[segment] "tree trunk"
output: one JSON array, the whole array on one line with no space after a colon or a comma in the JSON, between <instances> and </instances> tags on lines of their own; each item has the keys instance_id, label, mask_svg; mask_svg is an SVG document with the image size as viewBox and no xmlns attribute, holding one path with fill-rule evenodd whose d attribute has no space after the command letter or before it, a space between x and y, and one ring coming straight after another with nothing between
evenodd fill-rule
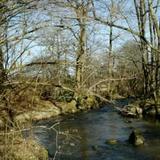
<instances>
[{"instance_id":1,"label":"tree trunk","mask_svg":"<svg viewBox=\"0 0 160 160\"><path fill-rule=\"evenodd\" d=\"M84 63L84 58L86 50L86 24L87 10L85 6L81 5L80 5L78 9L76 10L77 18L78 23L79 21L79 26L80 30L79 37L78 48L76 62L76 87L78 90L81 86L83 81Z\"/></svg>"},{"instance_id":2,"label":"tree trunk","mask_svg":"<svg viewBox=\"0 0 160 160\"><path fill-rule=\"evenodd\" d=\"M148 61L146 60L148 60L146 56L148 54L147 51L147 46L145 40L144 42L145 36L145 31L146 15L145 13L146 9L145 2L144 0L140 0L139 5L138 5L136 0L134 0L134 1L136 12L138 23L140 38L140 47L142 54L141 56L142 60L143 77L144 90L143 93L144 91L144 96L148 96L149 92L149 73L147 67Z\"/></svg>"},{"instance_id":3,"label":"tree trunk","mask_svg":"<svg viewBox=\"0 0 160 160\"><path fill-rule=\"evenodd\" d=\"M112 58L112 51L113 47L111 46L113 46L112 41L113 43L112 39L113 41L113 27L112 26L108 27L110 28L109 39L109 48L108 63L108 79L112 78L112 63L113 65ZM108 94L111 90L111 81L109 81L108 84Z\"/></svg>"},{"instance_id":4,"label":"tree trunk","mask_svg":"<svg viewBox=\"0 0 160 160\"><path fill-rule=\"evenodd\" d=\"M150 71L150 84L149 82L150 90L150 95L153 96L154 94L154 62L155 56L154 55L154 51L151 47L151 51L150 55L151 53L150 59L151 57L150 62L150 66L151 64ZM151 16L150 9L149 9L148 17L149 21L149 27L150 37L150 41L151 45L155 46L154 45L154 31L152 17ZM148 0L148 8L150 8L150 3L149 2Z\"/></svg>"},{"instance_id":5,"label":"tree trunk","mask_svg":"<svg viewBox=\"0 0 160 160\"><path fill-rule=\"evenodd\" d=\"M6 76L4 67L3 62L3 52L1 48L0 49L0 95L2 93L4 89L3 84L6 80Z\"/></svg>"}]
</instances>

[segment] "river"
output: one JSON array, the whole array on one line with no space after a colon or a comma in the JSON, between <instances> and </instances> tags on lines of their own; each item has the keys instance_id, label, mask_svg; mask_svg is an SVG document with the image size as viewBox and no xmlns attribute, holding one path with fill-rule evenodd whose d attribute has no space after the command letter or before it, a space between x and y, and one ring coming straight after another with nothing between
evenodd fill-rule
<instances>
[{"instance_id":1,"label":"river","mask_svg":"<svg viewBox=\"0 0 160 160\"><path fill-rule=\"evenodd\" d=\"M74 115L59 117L55 119L46 120L40 121L34 124L36 126L42 126L33 129L32 133L43 146L45 146L49 154L50 160L54 159L56 149L58 151L56 155L56 160L160 160L160 123L147 120L139 119L131 119L129 120L120 116L117 112L112 105L106 104L102 108L83 113L78 113ZM145 138L145 144L140 147L135 147L128 143L127 139L133 128L139 128L142 132ZM119 100L113 105L121 106L129 102L126 100ZM116 139L118 143L114 144L108 144L104 142L111 139ZM59 125L55 126L55 130L51 129L45 129L45 127L49 128L59 121ZM56 134L56 130L59 134Z\"/></svg>"}]
</instances>

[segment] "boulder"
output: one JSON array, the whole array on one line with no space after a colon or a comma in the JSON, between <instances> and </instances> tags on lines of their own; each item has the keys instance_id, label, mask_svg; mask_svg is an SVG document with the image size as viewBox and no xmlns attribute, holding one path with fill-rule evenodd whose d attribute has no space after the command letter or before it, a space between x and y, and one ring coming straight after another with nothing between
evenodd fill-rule
<instances>
[{"instance_id":1,"label":"boulder","mask_svg":"<svg viewBox=\"0 0 160 160\"><path fill-rule=\"evenodd\" d=\"M109 144L114 145L118 143L119 142L115 139L108 139L110 140L106 140L106 144Z\"/></svg>"},{"instance_id":2,"label":"boulder","mask_svg":"<svg viewBox=\"0 0 160 160\"><path fill-rule=\"evenodd\" d=\"M92 148L95 152L96 151L98 150L98 145L93 145Z\"/></svg>"},{"instance_id":3,"label":"boulder","mask_svg":"<svg viewBox=\"0 0 160 160\"><path fill-rule=\"evenodd\" d=\"M133 144L135 146L139 146L144 144L144 138L141 132L142 131L137 130L133 130L129 137L128 142L129 140L129 143Z\"/></svg>"},{"instance_id":4,"label":"boulder","mask_svg":"<svg viewBox=\"0 0 160 160\"><path fill-rule=\"evenodd\" d=\"M123 110L122 108L121 113L123 116L130 117L135 118L133 117L138 117L142 116L142 112L143 112L142 108L138 105L133 104L129 104L129 105L123 107Z\"/></svg>"},{"instance_id":5,"label":"boulder","mask_svg":"<svg viewBox=\"0 0 160 160\"><path fill-rule=\"evenodd\" d=\"M67 103L61 104L62 112L62 113L66 114L67 113L74 113L78 111L77 106L77 102L75 100L71 100L73 101Z\"/></svg>"},{"instance_id":6,"label":"boulder","mask_svg":"<svg viewBox=\"0 0 160 160\"><path fill-rule=\"evenodd\" d=\"M14 117L14 122L17 123L22 123L33 120L34 121L39 120L46 119L59 115L61 113L59 108L52 104L51 102L47 101L42 101L41 105L38 106L40 107L36 107L35 110L29 111L25 111L27 112L21 113L19 114Z\"/></svg>"}]
</instances>

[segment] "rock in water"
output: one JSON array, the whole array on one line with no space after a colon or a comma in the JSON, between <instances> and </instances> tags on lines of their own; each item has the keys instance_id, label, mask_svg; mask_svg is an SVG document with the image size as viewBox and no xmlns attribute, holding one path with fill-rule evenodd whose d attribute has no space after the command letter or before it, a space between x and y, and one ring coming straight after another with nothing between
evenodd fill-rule
<instances>
[{"instance_id":1,"label":"rock in water","mask_svg":"<svg viewBox=\"0 0 160 160\"><path fill-rule=\"evenodd\" d=\"M110 139L106 141L106 144L109 144L114 145L118 143L116 139Z\"/></svg>"},{"instance_id":2,"label":"rock in water","mask_svg":"<svg viewBox=\"0 0 160 160\"><path fill-rule=\"evenodd\" d=\"M142 107L141 109L138 105L134 104L130 104L128 105L123 107L123 110L122 108L121 113L123 116L132 118L141 117L142 115Z\"/></svg>"},{"instance_id":3,"label":"rock in water","mask_svg":"<svg viewBox=\"0 0 160 160\"><path fill-rule=\"evenodd\" d=\"M142 131L137 130L133 130L129 137L129 143L133 144L135 146L139 146L144 144L144 138L141 132Z\"/></svg>"},{"instance_id":4,"label":"rock in water","mask_svg":"<svg viewBox=\"0 0 160 160\"><path fill-rule=\"evenodd\" d=\"M98 150L98 146L97 145L93 145L92 148L95 152L96 151Z\"/></svg>"}]
</instances>

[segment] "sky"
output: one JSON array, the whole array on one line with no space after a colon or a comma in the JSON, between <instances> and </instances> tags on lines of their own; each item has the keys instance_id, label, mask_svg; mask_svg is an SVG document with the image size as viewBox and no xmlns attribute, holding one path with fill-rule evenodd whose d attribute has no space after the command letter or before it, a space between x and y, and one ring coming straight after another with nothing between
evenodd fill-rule
<instances>
[{"instance_id":1,"label":"sky","mask_svg":"<svg viewBox=\"0 0 160 160\"><path fill-rule=\"evenodd\" d=\"M27 50L21 60L25 63L29 63L32 59L41 55L46 54L45 47L45 43L50 37L54 37L57 30L56 25L61 23L61 19L65 17L75 17L73 11L65 9L53 8L44 1L43 7L41 9L40 7L33 11L32 14L26 17L27 27L32 28L45 25L45 27L38 31L29 35L32 38L29 40L24 40L23 44L24 48L32 39L36 39L30 44L30 49ZM98 22L89 21L87 24L87 41L88 47L93 56L95 56L103 54L107 54L108 50L109 38L109 27L98 23ZM136 22L136 18L134 12L133 0L128 0L123 3L119 3L116 1L121 9L119 10L122 12L123 16L121 16L121 13L117 13L115 19L119 19L115 23L122 26L130 26L133 30L137 30ZM115 28L114 27L113 32L113 36L121 35L114 41L113 48L116 51L121 47L128 41L133 40L133 35L122 30ZM104 20L108 20L108 5L104 5L105 0L95 0L95 6L97 15L99 16ZM61 34L65 34L61 37L68 43L68 52L74 54L75 54L75 46L77 42L70 31L67 30ZM16 17L15 21L19 23L18 25L14 25L16 29L10 31L10 34L19 34L19 32L23 32L21 30L22 23L20 22L23 17ZM74 32L78 31L77 21L72 19L68 19L64 18L65 24L66 24L71 26ZM23 49L21 46L22 45L20 42L17 48L14 53L15 57L19 55ZM124 16L128 17L128 21L124 20ZM52 22L47 23L45 22L49 20ZM160 14L160 10L159 12L156 14Z\"/></svg>"}]
</instances>

